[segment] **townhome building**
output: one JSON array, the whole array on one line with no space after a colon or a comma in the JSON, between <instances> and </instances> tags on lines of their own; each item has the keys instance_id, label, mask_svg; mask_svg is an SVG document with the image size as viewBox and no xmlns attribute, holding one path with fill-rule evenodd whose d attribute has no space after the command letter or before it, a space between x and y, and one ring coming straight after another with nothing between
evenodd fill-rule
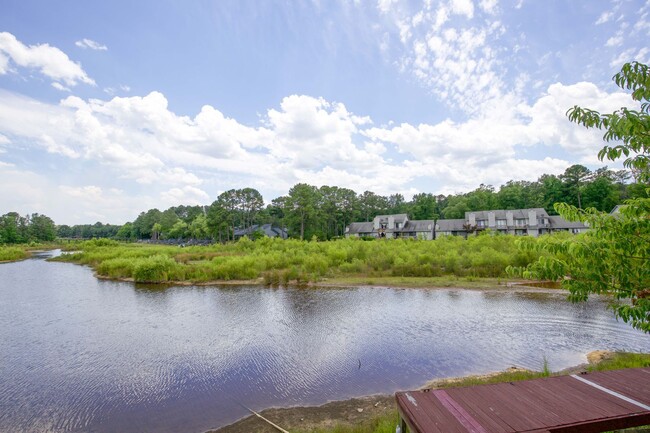
<instances>
[{"instance_id":1,"label":"townhome building","mask_svg":"<svg viewBox=\"0 0 650 433\"><path fill-rule=\"evenodd\" d=\"M536 237L540 235L561 231L568 231L575 234L588 230L588 226L579 222L570 222L559 216L551 216L542 208L530 208L532 209L496 210L465 212L465 219L417 220L409 220L407 214L385 215L376 216L371 222L356 222L349 225L346 229L346 237L406 238L414 238L431 240L443 236L453 235L465 237L489 229L497 233Z\"/></svg>"}]
</instances>

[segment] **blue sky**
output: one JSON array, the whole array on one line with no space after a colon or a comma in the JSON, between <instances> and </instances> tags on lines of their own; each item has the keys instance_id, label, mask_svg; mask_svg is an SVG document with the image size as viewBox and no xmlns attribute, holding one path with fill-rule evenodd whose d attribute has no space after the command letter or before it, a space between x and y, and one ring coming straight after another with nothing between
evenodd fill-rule
<instances>
[{"instance_id":1,"label":"blue sky","mask_svg":"<svg viewBox=\"0 0 650 433\"><path fill-rule=\"evenodd\" d=\"M509 180L534 180L544 173L560 174L574 162L599 168L596 152L602 145L600 134L570 124L563 113L576 104L608 112L633 102L612 84L611 77L625 61L649 62L650 2L637 0L593 1L472 0L410 1L215 1L61 2L0 0L0 212L45 213L59 223L127 222L144 209L182 204L209 204L225 189L256 187L267 201L286 193L293 184L334 185L384 194L429 192L446 194L469 191L483 183L498 186Z\"/></svg>"}]
</instances>

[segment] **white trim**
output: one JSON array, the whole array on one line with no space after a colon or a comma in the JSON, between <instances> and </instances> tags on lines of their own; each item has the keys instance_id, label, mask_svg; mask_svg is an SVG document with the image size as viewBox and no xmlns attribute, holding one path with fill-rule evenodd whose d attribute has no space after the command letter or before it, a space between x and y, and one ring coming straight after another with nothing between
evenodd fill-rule
<instances>
[{"instance_id":1,"label":"white trim","mask_svg":"<svg viewBox=\"0 0 650 433\"><path fill-rule=\"evenodd\" d=\"M628 397L597 384L581 377L577 375L572 375L570 376L582 382L587 384L600 390L637 406L645 410L650 411L650 406L644 404Z\"/></svg>"}]
</instances>

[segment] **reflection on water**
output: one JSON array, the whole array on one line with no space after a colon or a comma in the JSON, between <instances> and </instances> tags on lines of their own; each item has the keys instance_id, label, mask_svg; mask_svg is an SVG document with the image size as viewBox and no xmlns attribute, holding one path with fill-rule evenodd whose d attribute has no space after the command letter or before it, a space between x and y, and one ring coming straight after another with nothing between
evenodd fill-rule
<instances>
[{"instance_id":1,"label":"reflection on water","mask_svg":"<svg viewBox=\"0 0 650 433\"><path fill-rule=\"evenodd\" d=\"M39 260L29 260L0 266L0 431L118 431L197 432L224 425L246 415L239 402L256 409L272 406L310 404L374 393L385 393L421 385L429 379L505 369L512 365L540 369L545 356L555 370L585 361L582 354L595 349L650 351L649 337L615 321L603 302L571 305L559 294L435 290L372 289L314 290L232 287L224 288L143 286L95 279L88 268Z\"/></svg>"}]
</instances>

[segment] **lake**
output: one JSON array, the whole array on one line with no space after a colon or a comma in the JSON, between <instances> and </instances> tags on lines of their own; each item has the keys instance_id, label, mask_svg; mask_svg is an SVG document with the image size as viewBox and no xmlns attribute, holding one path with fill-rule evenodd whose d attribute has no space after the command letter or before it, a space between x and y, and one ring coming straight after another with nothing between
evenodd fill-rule
<instances>
[{"instance_id":1,"label":"lake","mask_svg":"<svg viewBox=\"0 0 650 433\"><path fill-rule=\"evenodd\" d=\"M574 305L566 301L564 294L505 291L436 290L379 288L311 289L247 287L159 287L96 279L88 267L43 260L53 253L44 253L26 261L0 265L0 431L25 432L200 432L228 424L248 414L241 404L260 410L272 406L313 405L335 400L420 386L430 379L502 370L514 365L541 370L545 357L553 371L584 362L586 352L598 349L650 352L650 337L615 319L603 300L595 298L586 303Z\"/></svg>"}]
</instances>

